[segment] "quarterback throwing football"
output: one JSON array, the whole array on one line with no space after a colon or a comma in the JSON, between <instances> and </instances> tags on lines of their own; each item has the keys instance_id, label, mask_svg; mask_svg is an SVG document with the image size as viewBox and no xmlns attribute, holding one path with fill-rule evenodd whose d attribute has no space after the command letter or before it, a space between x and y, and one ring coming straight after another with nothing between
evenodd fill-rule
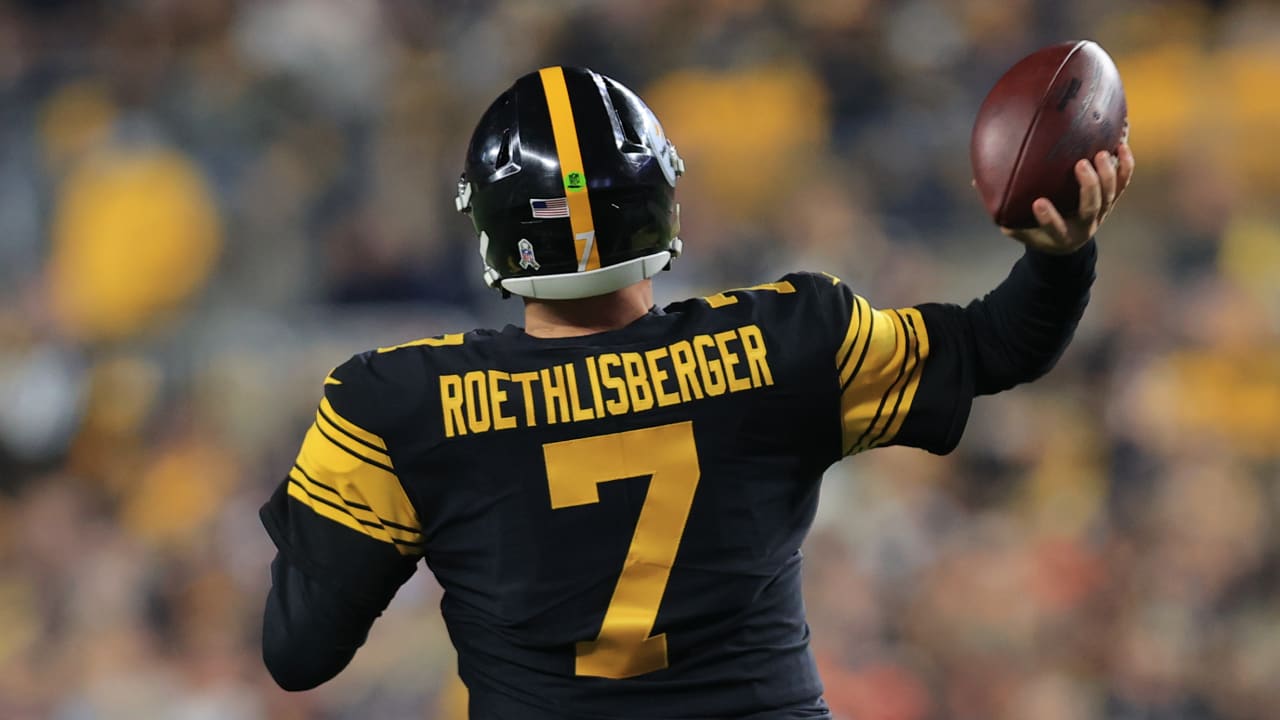
<instances>
[{"instance_id":1,"label":"quarterback throwing football","mask_svg":"<svg viewBox=\"0 0 1280 720\"><path fill-rule=\"evenodd\" d=\"M277 547L263 637L265 664L281 687L297 691L321 684L343 670L397 590L424 560L443 588L442 610L470 696L470 717L562 720L584 718L828 718L801 602L801 545L813 519L824 470L845 456L885 445L907 445L943 454L957 446L974 397L1003 391L1048 372L1070 339L1087 303L1096 257L1093 236L1134 172L1128 146L1079 162L1080 212L1065 219L1048 203L1036 203L1040 228L1010 232L1028 247L1002 284L966 306L935 304L879 310L832 274L794 273L762 285L654 307L651 282L682 253L675 189L684 165L650 108L622 84L588 69L549 67L520 78L481 117L468 149L456 206L474 222L488 286L525 301L525 325L432 337L358 354L324 378L323 397L293 466L260 515Z\"/></svg>"}]
</instances>

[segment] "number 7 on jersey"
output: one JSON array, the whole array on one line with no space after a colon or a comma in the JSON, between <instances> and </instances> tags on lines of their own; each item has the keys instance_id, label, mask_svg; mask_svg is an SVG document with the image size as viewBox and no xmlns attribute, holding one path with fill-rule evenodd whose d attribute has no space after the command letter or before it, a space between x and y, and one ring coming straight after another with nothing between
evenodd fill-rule
<instances>
[{"instance_id":1,"label":"number 7 on jersey","mask_svg":"<svg viewBox=\"0 0 1280 720\"><path fill-rule=\"evenodd\" d=\"M655 671L668 667L666 633L650 636L688 518L700 474L691 421L553 443L543 446L553 510L599 502L598 484L650 474L649 486L628 552L596 640L577 643L575 674L618 679Z\"/></svg>"}]
</instances>

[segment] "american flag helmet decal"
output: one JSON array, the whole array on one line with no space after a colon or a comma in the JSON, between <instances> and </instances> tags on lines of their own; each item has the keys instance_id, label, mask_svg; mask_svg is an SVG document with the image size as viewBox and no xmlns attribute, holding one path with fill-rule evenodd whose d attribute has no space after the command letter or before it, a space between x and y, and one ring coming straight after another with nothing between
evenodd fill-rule
<instances>
[{"instance_id":1,"label":"american flag helmet decal","mask_svg":"<svg viewBox=\"0 0 1280 720\"><path fill-rule=\"evenodd\" d=\"M568 204L568 200L565 196L560 198L542 199L530 199L531 212L534 218L554 219L555 218L567 218L570 216Z\"/></svg>"}]
</instances>

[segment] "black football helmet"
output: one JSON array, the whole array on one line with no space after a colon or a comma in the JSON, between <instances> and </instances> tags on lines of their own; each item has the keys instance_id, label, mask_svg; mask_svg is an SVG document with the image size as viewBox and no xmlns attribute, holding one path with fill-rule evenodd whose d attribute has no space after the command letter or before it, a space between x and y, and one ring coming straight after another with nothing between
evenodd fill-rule
<instances>
[{"instance_id":1,"label":"black football helmet","mask_svg":"<svg viewBox=\"0 0 1280 720\"><path fill-rule=\"evenodd\" d=\"M637 95L617 81L585 68L547 67L521 77L494 101L481 118L470 141L456 201L457 210L471 216L479 239L487 285L529 298L576 299L608 293L659 273L680 253L679 208L673 196L677 177L683 173L683 163L654 114Z\"/></svg>"}]
</instances>

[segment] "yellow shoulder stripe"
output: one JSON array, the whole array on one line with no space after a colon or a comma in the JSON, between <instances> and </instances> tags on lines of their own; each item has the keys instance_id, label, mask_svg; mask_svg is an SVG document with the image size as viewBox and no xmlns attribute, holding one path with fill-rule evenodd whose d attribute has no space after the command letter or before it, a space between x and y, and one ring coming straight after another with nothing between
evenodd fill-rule
<instances>
[{"instance_id":1,"label":"yellow shoulder stripe","mask_svg":"<svg viewBox=\"0 0 1280 720\"><path fill-rule=\"evenodd\" d=\"M839 376L841 388L845 388L866 360L871 341L877 330L877 319L881 326L879 331L884 332L886 321L882 313L870 307L870 303L859 296L855 296L855 307L850 321L854 337L848 352L844 354ZM853 327L856 320L856 329ZM846 335L846 341L850 340Z\"/></svg>"},{"instance_id":2,"label":"yellow shoulder stripe","mask_svg":"<svg viewBox=\"0 0 1280 720\"><path fill-rule=\"evenodd\" d=\"M464 340L464 333L454 333L435 337L424 338L396 345L376 348L378 353L385 353L406 348L419 346L440 347L462 345Z\"/></svg>"},{"instance_id":3,"label":"yellow shoulder stripe","mask_svg":"<svg viewBox=\"0 0 1280 720\"><path fill-rule=\"evenodd\" d=\"M782 281L761 284L749 287L731 289L704 298L713 309L735 304L738 302L738 298L730 293L757 291L771 291L780 294L791 294L796 292L795 287L788 281Z\"/></svg>"},{"instance_id":4,"label":"yellow shoulder stripe","mask_svg":"<svg viewBox=\"0 0 1280 720\"><path fill-rule=\"evenodd\" d=\"M391 458L386 452L354 436L335 424L321 409L316 414L315 427L319 432L323 439L334 445L339 449L356 455L372 464L393 470Z\"/></svg>"},{"instance_id":5,"label":"yellow shoulder stripe","mask_svg":"<svg viewBox=\"0 0 1280 720\"><path fill-rule=\"evenodd\" d=\"M346 419L339 414L326 397L321 398L319 412L346 434L359 440L368 446L385 452L387 447L384 441L377 435L362 428Z\"/></svg>"},{"instance_id":6,"label":"yellow shoulder stripe","mask_svg":"<svg viewBox=\"0 0 1280 720\"><path fill-rule=\"evenodd\" d=\"M576 247L576 256L579 260L579 271L599 269L600 265L599 251L594 241L594 225L589 198L589 192L574 119L563 68L556 66L543 68L539 72L545 94L567 199L570 223Z\"/></svg>"},{"instance_id":7,"label":"yellow shoulder stripe","mask_svg":"<svg viewBox=\"0 0 1280 720\"><path fill-rule=\"evenodd\" d=\"M845 337L836 353L835 361L838 370L843 370L854 343L861 331L863 325L862 316L862 308L863 302L860 297L855 295L848 329Z\"/></svg>"}]
</instances>

